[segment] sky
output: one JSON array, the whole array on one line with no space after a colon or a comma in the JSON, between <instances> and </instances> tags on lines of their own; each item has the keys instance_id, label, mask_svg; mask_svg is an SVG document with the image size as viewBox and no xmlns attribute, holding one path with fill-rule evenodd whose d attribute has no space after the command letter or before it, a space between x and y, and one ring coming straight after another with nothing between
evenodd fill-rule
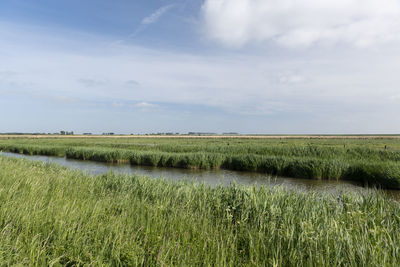
<instances>
[{"instance_id":1,"label":"sky","mask_svg":"<svg viewBox=\"0 0 400 267\"><path fill-rule=\"evenodd\" d=\"M400 0L134 0L34 0L1 0L0 6L0 132L57 132L61 130L98 133L107 132L123 133L192 132L275 134L393 134L400 132Z\"/></svg>"}]
</instances>

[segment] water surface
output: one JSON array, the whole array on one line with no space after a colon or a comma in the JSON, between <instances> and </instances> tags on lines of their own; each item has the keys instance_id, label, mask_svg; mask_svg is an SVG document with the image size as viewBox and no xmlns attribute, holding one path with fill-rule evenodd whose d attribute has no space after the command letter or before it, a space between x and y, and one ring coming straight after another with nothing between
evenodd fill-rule
<instances>
[{"instance_id":1,"label":"water surface","mask_svg":"<svg viewBox=\"0 0 400 267\"><path fill-rule=\"evenodd\" d=\"M349 191L362 192L367 190L355 181L317 180L282 177L273 177L266 174L225 170L196 170L172 168L165 168L141 166L133 166L129 164L114 164L99 162L68 159L64 157L44 156L32 156L14 153L2 152L1 155L9 157L20 158L25 158L31 160L58 164L76 170L81 170L94 175L104 174L110 171L117 173L133 175L142 175L154 178L162 178L167 180L178 181L186 180L201 183L212 186L221 185L227 186L235 184L244 185L252 185L273 187L274 186L283 186L290 189L301 190L309 190L322 191L330 193L336 193L344 191ZM387 193L392 197L400 200L400 191L392 190L388 190Z\"/></svg>"}]
</instances>

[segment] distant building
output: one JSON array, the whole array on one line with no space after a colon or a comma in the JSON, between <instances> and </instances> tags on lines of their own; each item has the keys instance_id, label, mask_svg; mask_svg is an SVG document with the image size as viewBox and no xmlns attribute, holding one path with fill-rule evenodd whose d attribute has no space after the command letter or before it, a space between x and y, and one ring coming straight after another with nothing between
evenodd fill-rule
<instances>
[{"instance_id":1,"label":"distant building","mask_svg":"<svg viewBox=\"0 0 400 267\"><path fill-rule=\"evenodd\" d=\"M71 132L65 131L60 131L60 135L74 135L74 133L72 130Z\"/></svg>"},{"instance_id":2,"label":"distant building","mask_svg":"<svg viewBox=\"0 0 400 267\"><path fill-rule=\"evenodd\" d=\"M198 132L189 132L188 135L203 136L209 136L218 135L215 133L199 132Z\"/></svg>"}]
</instances>

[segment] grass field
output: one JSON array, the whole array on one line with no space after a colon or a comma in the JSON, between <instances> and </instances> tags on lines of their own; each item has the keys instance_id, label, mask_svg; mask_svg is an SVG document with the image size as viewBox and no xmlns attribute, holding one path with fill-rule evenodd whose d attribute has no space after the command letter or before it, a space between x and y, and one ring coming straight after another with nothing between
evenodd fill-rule
<instances>
[{"instance_id":1,"label":"grass field","mask_svg":"<svg viewBox=\"0 0 400 267\"><path fill-rule=\"evenodd\" d=\"M69 158L76 159L150 166L184 168L213 169L220 168L241 171L261 172L281 176L316 179L342 179L359 181L371 185L377 185L387 188L400 188L400 139L395 136L370 137L370 136L351 138L329 136L324 138L320 136L316 137L308 136L300 138L286 137L228 138L190 138L120 137L104 138L100 137L46 138L35 138L3 136L0 140L0 150L35 155L44 155L65 156Z\"/></svg>"},{"instance_id":2,"label":"grass field","mask_svg":"<svg viewBox=\"0 0 400 267\"><path fill-rule=\"evenodd\" d=\"M252 187L220 187L214 188L188 183L173 183L141 177L118 176L111 173L96 177L90 176L53 165L0 156L0 262L4 265L39 266L50 265L83 266L138 266L308 266L398 266L400 262L400 204L377 192L361 195L347 193L332 195Z\"/></svg>"}]
</instances>

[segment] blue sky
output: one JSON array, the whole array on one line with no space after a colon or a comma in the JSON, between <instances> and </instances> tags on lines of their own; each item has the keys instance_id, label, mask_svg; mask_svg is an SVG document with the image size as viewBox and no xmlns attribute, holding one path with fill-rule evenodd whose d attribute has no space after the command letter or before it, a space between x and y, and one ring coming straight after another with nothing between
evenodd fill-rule
<instances>
[{"instance_id":1,"label":"blue sky","mask_svg":"<svg viewBox=\"0 0 400 267\"><path fill-rule=\"evenodd\" d=\"M400 68L400 3L396 0L349 0L345 1L323 0L304 0L295 2L288 0L176 0L116 1L94 0L79 1L23 0L2 0L0 6L0 132L57 132L61 130L72 130L78 133L87 132L145 133L154 132L184 132L192 131L284 134L303 133L400 133L400 76L397 72Z\"/></svg>"}]
</instances>

